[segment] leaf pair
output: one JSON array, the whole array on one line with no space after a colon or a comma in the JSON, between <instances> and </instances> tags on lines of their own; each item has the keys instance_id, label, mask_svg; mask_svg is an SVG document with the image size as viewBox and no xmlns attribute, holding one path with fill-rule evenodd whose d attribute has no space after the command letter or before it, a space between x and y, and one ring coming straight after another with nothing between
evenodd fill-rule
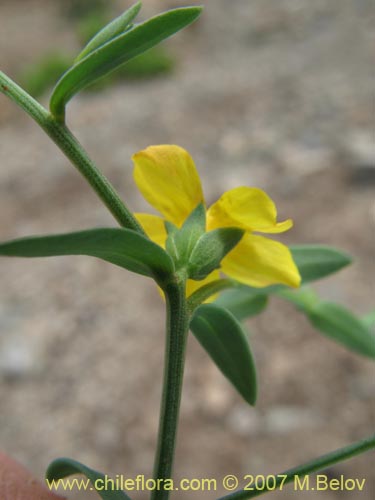
<instances>
[{"instance_id":1,"label":"leaf pair","mask_svg":"<svg viewBox=\"0 0 375 500\"><path fill-rule=\"evenodd\" d=\"M218 367L248 403L254 404L256 396L256 373L254 363L243 327L240 321L260 313L266 307L270 295L277 295L295 304L297 308L306 314L310 322L322 333L357 353L370 357L375 357L375 335L370 331L370 327L375 321L375 313L370 314L362 321L340 305L320 301L314 292L305 288L295 291L280 285L259 289L237 284L226 280L228 286L232 285L236 288L222 292L214 304L201 306L196 309L191 325L192 331ZM313 245L292 247L291 250L300 272L304 284L324 277L336 272L351 263L351 258L343 252L330 247ZM205 286L206 292L199 291L194 295L205 300L211 293L216 293L220 282L214 282ZM189 300L196 305L197 300L192 296Z\"/></svg>"},{"instance_id":2,"label":"leaf pair","mask_svg":"<svg viewBox=\"0 0 375 500\"><path fill-rule=\"evenodd\" d=\"M129 25L140 10L141 4L137 3L121 16L113 21L102 30L92 39L75 60L75 64L63 75L54 88L50 101L50 109L55 118L61 121L64 120L66 104L73 96L92 83L113 71L128 61L146 51L190 24L200 15L202 8L198 7L190 7L174 9L156 16L138 25Z\"/></svg>"},{"instance_id":3,"label":"leaf pair","mask_svg":"<svg viewBox=\"0 0 375 500\"><path fill-rule=\"evenodd\" d=\"M295 304L298 309L305 313L310 322L321 332L359 354L375 358L375 340L369 326L341 306L320 301L315 295L305 289L294 292L282 286L274 286L261 290L241 285L234 289L224 292L216 301L216 305L204 305L197 309L191 323L191 329L218 367L250 404L254 404L256 393L256 379L253 359L248 346L245 334L239 321L260 313L267 305L269 295L275 294ZM174 272L174 265L170 256L159 246L136 232L120 228L104 228L53 236L24 238L0 244L0 255L27 257L41 257L63 255L88 255L97 257L134 272L154 278L159 284ZM304 284L334 273L351 262L350 258L341 252L332 248L316 246L292 247L292 254L298 265ZM218 283L212 283L204 288L216 287Z\"/></svg>"},{"instance_id":4,"label":"leaf pair","mask_svg":"<svg viewBox=\"0 0 375 500\"><path fill-rule=\"evenodd\" d=\"M302 285L328 276L349 265L352 261L351 257L343 252L331 247L316 245L290 246L291 253L300 273L302 280ZM243 285L237 285L235 289L226 291L216 300L217 304L228 309L237 319L242 320L260 313L266 307L269 296L283 290L287 290L291 293L289 288L283 285L275 285L264 288L256 288Z\"/></svg>"}]
</instances>

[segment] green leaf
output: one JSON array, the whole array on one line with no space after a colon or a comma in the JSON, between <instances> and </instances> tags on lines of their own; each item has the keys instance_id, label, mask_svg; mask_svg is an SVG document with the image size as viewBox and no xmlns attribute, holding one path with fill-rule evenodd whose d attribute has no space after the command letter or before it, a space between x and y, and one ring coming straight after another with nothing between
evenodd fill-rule
<instances>
[{"instance_id":1,"label":"green leaf","mask_svg":"<svg viewBox=\"0 0 375 500\"><path fill-rule=\"evenodd\" d=\"M375 336L366 326L362 321L341 305L328 302L320 302L307 311L307 315L314 327L327 336L349 348L350 350L368 357L375 358Z\"/></svg>"},{"instance_id":2,"label":"green leaf","mask_svg":"<svg viewBox=\"0 0 375 500\"><path fill-rule=\"evenodd\" d=\"M237 288L233 290L228 290L222 293L215 302L218 305L230 311L239 321L256 315L262 312L266 307L268 303L268 295L260 293L255 289Z\"/></svg>"},{"instance_id":3,"label":"green leaf","mask_svg":"<svg viewBox=\"0 0 375 500\"><path fill-rule=\"evenodd\" d=\"M191 253L200 237L205 233L206 219L206 211L204 206L201 202L192 212L180 229L179 229L170 222L165 222L168 235L166 243L166 250L176 262L177 266L183 266L187 265Z\"/></svg>"},{"instance_id":4,"label":"green leaf","mask_svg":"<svg viewBox=\"0 0 375 500\"><path fill-rule=\"evenodd\" d=\"M143 236L131 230L120 228L101 228L72 233L46 236L35 236L10 241L0 244L0 255L20 257L43 257L69 255L83 255L94 256L139 274L152 277L157 280L161 280L174 271L173 263L168 255L162 248Z\"/></svg>"},{"instance_id":5,"label":"green leaf","mask_svg":"<svg viewBox=\"0 0 375 500\"><path fill-rule=\"evenodd\" d=\"M287 300L292 303L300 310L307 312L319 302L320 302L319 298L315 291L308 287L303 287L302 289L296 290L283 289L277 292L277 295Z\"/></svg>"},{"instance_id":6,"label":"green leaf","mask_svg":"<svg viewBox=\"0 0 375 500\"><path fill-rule=\"evenodd\" d=\"M204 304L197 308L191 322L190 327L195 336L210 356L220 370L229 380L241 395L249 404L254 405L256 401L257 391L257 386L256 371L254 362L247 338L240 324L231 313L224 309L212 304Z\"/></svg>"},{"instance_id":7,"label":"green leaf","mask_svg":"<svg viewBox=\"0 0 375 500\"><path fill-rule=\"evenodd\" d=\"M305 289L295 292L283 285L273 285L261 289L243 285L239 285L235 290L228 291L223 293L216 302L220 305L230 310L237 318L241 320L259 313L266 307L267 303L266 297L270 295L276 294L298 305L297 302L305 302L306 307L306 300L312 300L312 292ZM352 262L351 257L341 251L331 247L315 245L290 246L291 252L300 272L303 284L325 277L335 272L348 265Z\"/></svg>"},{"instance_id":8,"label":"green leaf","mask_svg":"<svg viewBox=\"0 0 375 500\"><path fill-rule=\"evenodd\" d=\"M370 326L365 323L362 319L358 318L352 313L344 307L338 304L320 300L316 292L308 287L293 291L288 289L278 290L277 295L287 300L295 305L297 309L303 312L314 327L322 333L353 351L369 357L375 357L375 336L370 330Z\"/></svg>"},{"instance_id":9,"label":"green leaf","mask_svg":"<svg viewBox=\"0 0 375 500\"><path fill-rule=\"evenodd\" d=\"M76 94L88 85L111 72L124 63L149 49L193 22L201 14L202 8L198 7L186 7L168 11L152 18L115 37L86 56L70 68L57 83L50 100L50 110L57 119L64 121L66 103Z\"/></svg>"},{"instance_id":10,"label":"green leaf","mask_svg":"<svg viewBox=\"0 0 375 500\"><path fill-rule=\"evenodd\" d=\"M302 245L300 246L291 246L290 249L294 260L298 268L302 278L302 282L306 283L320 279L338 271L352 262L352 258L345 253L332 247L317 245Z\"/></svg>"},{"instance_id":11,"label":"green leaf","mask_svg":"<svg viewBox=\"0 0 375 500\"><path fill-rule=\"evenodd\" d=\"M362 317L362 322L371 330L375 330L375 310L367 314Z\"/></svg>"},{"instance_id":12,"label":"green leaf","mask_svg":"<svg viewBox=\"0 0 375 500\"><path fill-rule=\"evenodd\" d=\"M229 228L220 228L206 233L199 239L190 256L188 267L188 277L195 280L200 280L205 278L209 274L216 269L220 267L221 260L234 248L241 239L244 233L243 229L227 227Z\"/></svg>"},{"instance_id":13,"label":"green leaf","mask_svg":"<svg viewBox=\"0 0 375 500\"><path fill-rule=\"evenodd\" d=\"M46 478L50 486L52 486L54 482L72 475L78 474L82 474L88 478L92 486L99 495L102 500L131 500L127 494L121 490L111 490L111 482L107 481L109 487L106 487L106 480L107 476L88 467L74 460L67 458L58 458L52 462L47 469L46 474Z\"/></svg>"},{"instance_id":14,"label":"green leaf","mask_svg":"<svg viewBox=\"0 0 375 500\"><path fill-rule=\"evenodd\" d=\"M74 62L76 63L98 48L126 30L135 17L137 16L142 6L140 1L125 11L124 13L109 23L92 38L76 58Z\"/></svg>"}]
</instances>

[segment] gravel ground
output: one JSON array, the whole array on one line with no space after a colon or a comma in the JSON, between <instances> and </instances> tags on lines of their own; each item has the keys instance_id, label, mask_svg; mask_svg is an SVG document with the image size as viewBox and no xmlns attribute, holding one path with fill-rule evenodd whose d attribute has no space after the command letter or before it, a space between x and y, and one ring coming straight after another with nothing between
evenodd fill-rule
<instances>
[{"instance_id":1,"label":"gravel ground","mask_svg":"<svg viewBox=\"0 0 375 500\"><path fill-rule=\"evenodd\" d=\"M83 94L70 104L67 122L134 210L147 210L132 181L130 154L150 144L177 143L190 150L202 175L207 202L215 200L224 190L239 185L254 185L266 189L276 201L281 218L292 216L296 227L282 239L290 243L326 243L346 250L356 258L353 267L315 286L326 299L339 301L361 315L373 308L374 284L374 219L373 78L374 6L370 0L278 0L229 1L206 0L203 19L170 42L169 47L179 58L178 70L170 77L148 82L123 83L99 94ZM94 259L77 257L27 261L0 260L0 388L1 394L0 447L41 477L50 459L67 455L111 474L150 476L157 425L163 355L163 304L156 289L146 280ZM266 313L248 323L260 379L259 400L254 410L241 401L192 337L189 343L176 466L176 477L217 477L278 472L372 433L374 429L374 370L372 364L322 337L291 307L275 299ZM66 231L113 224L110 216L69 164L30 119L0 95L0 240L23 235ZM0 4L1 32L1 67L15 78L23 66L52 44L74 50L78 45L62 16L59 3L45 0L3 0ZM369 454L330 469L331 477L367 478L362 500L370 499L375 479ZM274 494L274 498L355 499L358 492L294 492L290 488ZM146 14L184 2L153 1L144 1ZM173 498L214 498L225 492L219 488L217 493L179 493ZM74 499L96 498L79 493Z\"/></svg>"}]
</instances>

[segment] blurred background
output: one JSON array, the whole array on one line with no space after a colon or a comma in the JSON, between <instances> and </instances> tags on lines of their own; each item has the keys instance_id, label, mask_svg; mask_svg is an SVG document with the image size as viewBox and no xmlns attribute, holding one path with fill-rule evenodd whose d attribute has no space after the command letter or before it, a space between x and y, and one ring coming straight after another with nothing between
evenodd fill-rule
<instances>
[{"instance_id":1,"label":"blurred background","mask_svg":"<svg viewBox=\"0 0 375 500\"><path fill-rule=\"evenodd\" d=\"M68 124L133 210L149 211L133 185L131 154L151 144L177 143L190 151L202 176L207 202L212 202L231 186L246 185L264 188L277 203L280 219L292 217L296 227L281 238L288 243L326 243L347 251L356 258L353 266L315 286L324 298L342 303L362 315L374 306L374 197L375 175L374 124L374 5L372 0L203 0L205 10L199 22L75 99L68 105ZM164 336L164 304L150 281L92 258L74 257L39 260L0 260L0 447L42 478L48 462L59 456L68 456L111 474L151 476L158 419ZM189 340L175 476L191 478L276 473L374 432L375 413L372 401L375 382L373 364L316 333L301 314L275 298L267 311L248 323L259 374L259 399L256 408L249 408L220 374L193 337ZM113 225L114 221L75 170L36 125L6 98L0 95L0 239ZM0 0L0 40L1 68L47 105L50 88L92 33L131 4L125 0ZM366 455L330 469L330 477L368 478L362 500L373 498L373 455ZM290 487L274 494L273 499L306 498L322 499L357 498L358 492L293 492ZM145 0L141 20L170 7L186 5L183 1ZM215 493L178 493L178 499L215 498ZM97 499L95 494L73 493L71 499ZM134 498L147 498L139 492Z\"/></svg>"}]
</instances>

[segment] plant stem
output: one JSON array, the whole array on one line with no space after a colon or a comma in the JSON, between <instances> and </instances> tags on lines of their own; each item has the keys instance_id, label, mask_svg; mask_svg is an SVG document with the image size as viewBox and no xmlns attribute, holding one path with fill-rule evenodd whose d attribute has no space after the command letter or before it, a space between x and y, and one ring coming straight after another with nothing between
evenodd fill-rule
<instances>
[{"instance_id":1,"label":"plant stem","mask_svg":"<svg viewBox=\"0 0 375 500\"><path fill-rule=\"evenodd\" d=\"M142 234L145 233L137 221L121 199L111 184L88 156L84 149L65 124L60 123L41 105L6 75L0 71L0 90L17 104L32 117L57 145L65 155L86 179L121 226L134 230Z\"/></svg>"},{"instance_id":2,"label":"plant stem","mask_svg":"<svg viewBox=\"0 0 375 500\"><path fill-rule=\"evenodd\" d=\"M299 477L308 475L331 466L337 463L351 458L359 454L375 448L375 434L367 438L351 445L339 449L327 454L307 463L288 470L275 476L276 482L276 488L274 484L271 485L272 490L268 488L263 482L257 489L257 485L253 485L254 490L240 490L228 495L219 498L218 500L245 500L256 497L268 492L278 488L282 484L284 485L294 481L296 476ZM287 475L286 479L283 478Z\"/></svg>"},{"instance_id":3,"label":"plant stem","mask_svg":"<svg viewBox=\"0 0 375 500\"><path fill-rule=\"evenodd\" d=\"M163 391L161 405L159 426L158 441L154 465L154 478L161 480L171 479L179 414L184 368L187 334L189 325L185 294L185 278L164 287L167 307L167 320L165 352ZM163 489L163 483L160 488L153 491L151 495L151 500L167 500L169 496L169 491Z\"/></svg>"}]
</instances>

